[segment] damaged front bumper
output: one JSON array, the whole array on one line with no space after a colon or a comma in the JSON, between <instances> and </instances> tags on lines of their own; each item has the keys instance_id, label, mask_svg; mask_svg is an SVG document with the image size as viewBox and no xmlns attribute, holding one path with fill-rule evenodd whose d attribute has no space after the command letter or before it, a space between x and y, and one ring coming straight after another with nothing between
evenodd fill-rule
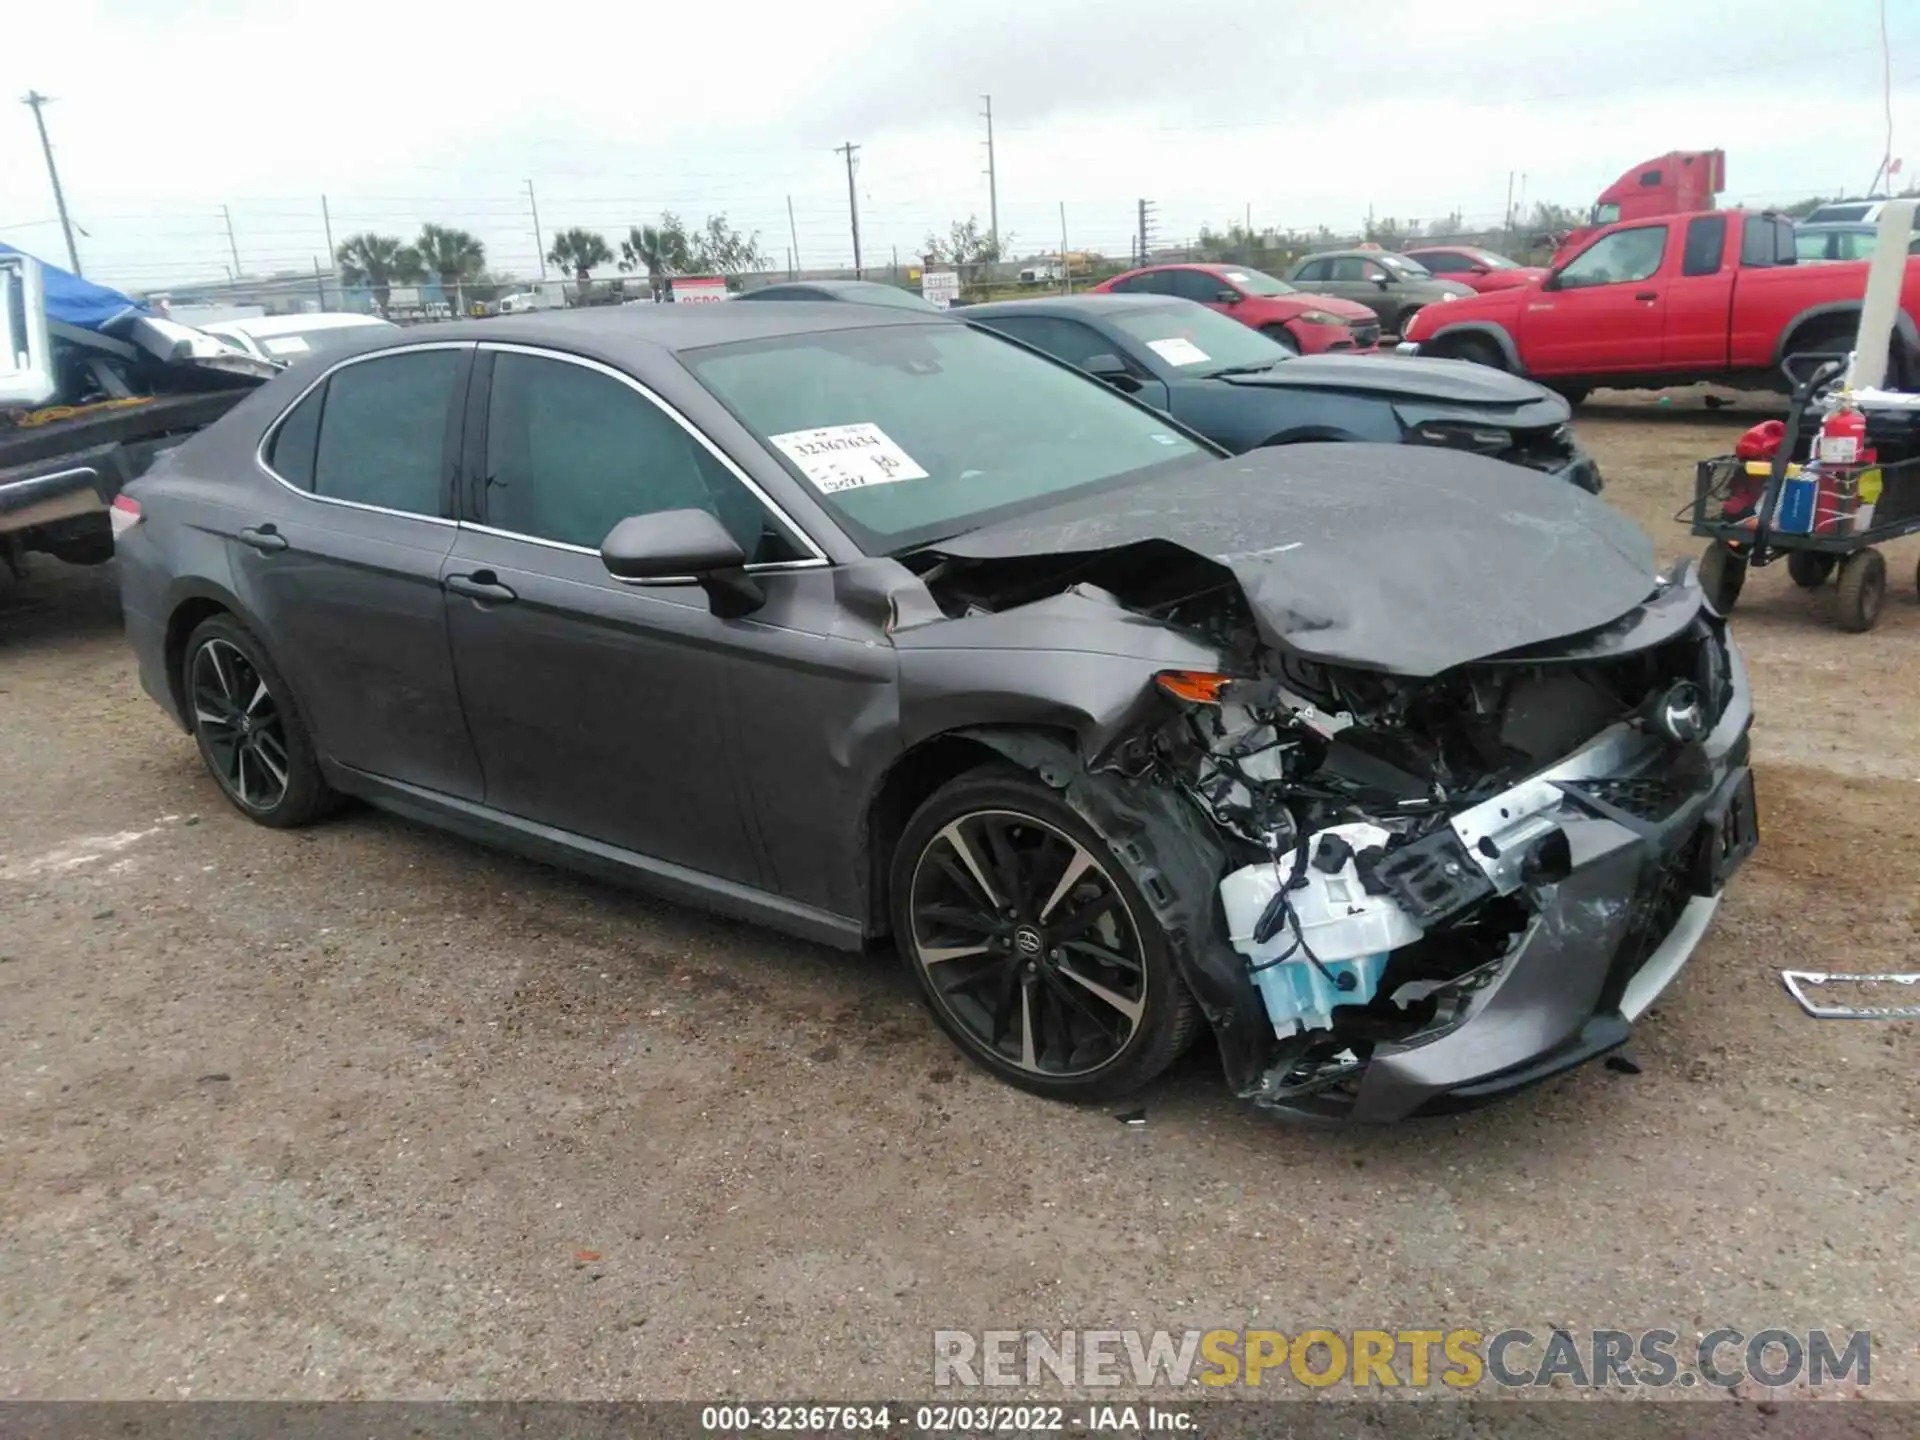
<instances>
[{"instance_id":1,"label":"damaged front bumper","mask_svg":"<svg viewBox=\"0 0 1920 1440\"><path fill-rule=\"evenodd\" d=\"M1441 1113L1485 1103L1563 1072L1624 1043L1630 1027L1679 974L1707 929L1725 882L1758 842L1752 783L1747 761L1751 703L1744 663L1728 641L1729 697L1709 735L1685 747L1626 723L1613 725L1572 754L1507 791L1458 814L1436 836L1427 873L1406 872L1392 883L1397 898L1424 922L1471 892L1519 904L1517 930L1504 954L1444 984L1396 985L1391 962L1370 1007L1331 1011L1334 1024L1310 1055L1293 1048L1246 1094L1263 1107L1305 1117L1377 1122ZM1395 1034L1392 1013L1415 992L1428 1024Z\"/></svg>"}]
</instances>

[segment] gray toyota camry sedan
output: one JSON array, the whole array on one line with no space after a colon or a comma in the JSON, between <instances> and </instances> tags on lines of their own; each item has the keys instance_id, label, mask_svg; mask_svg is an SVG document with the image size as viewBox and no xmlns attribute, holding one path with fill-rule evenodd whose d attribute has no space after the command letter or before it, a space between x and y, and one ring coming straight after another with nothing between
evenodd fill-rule
<instances>
[{"instance_id":1,"label":"gray toyota camry sedan","mask_svg":"<svg viewBox=\"0 0 1920 1440\"><path fill-rule=\"evenodd\" d=\"M798 303L578 311L399 331L288 370L126 489L114 513L127 626L146 689L195 740L213 780L242 814L270 828L307 824L351 796L484 840L842 947L895 943L943 1030L981 1066L1048 1097L1100 1099L1139 1088L1209 1030L1235 1092L1274 1110L1379 1121L1487 1101L1608 1051L1681 970L1757 834L1747 757L1750 702L1742 661L1689 569L1657 575L1647 538L1598 499L1489 458L1409 446L1305 445L1229 458L1156 412L1047 358L934 314Z\"/></svg>"}]
</instances>

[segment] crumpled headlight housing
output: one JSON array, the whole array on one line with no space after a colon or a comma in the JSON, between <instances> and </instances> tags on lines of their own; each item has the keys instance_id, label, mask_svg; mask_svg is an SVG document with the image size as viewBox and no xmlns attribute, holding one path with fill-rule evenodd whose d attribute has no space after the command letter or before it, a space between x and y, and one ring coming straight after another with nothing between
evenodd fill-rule
<instances>
[{"instance_id":1,"label":"crumpled headlight housing","mask_svg":"<svg viewBox=\"0 0 1920 1440\"><path fill-rule=\"evenodd\" d=\"M1481 454L1497 455L1511 448L1514 442L1510 431L1497 426L1439 422L1425 422L1414 427L1413 438L1416 443L1461 449Z\"/></svg>"},{"instance_id":2,"label":"crumpled headlight housing","mask_svg":"<svg viewBox=\"0 0 1920 1440\"><path fill-rule=\"evenodd\" d=\"M1346 327L1348 322L1345 318L1328 312L1317 310L1307 310L1296 317L1299 322L1317 325L1328 325Z\"/></svg>"}]
</instances>

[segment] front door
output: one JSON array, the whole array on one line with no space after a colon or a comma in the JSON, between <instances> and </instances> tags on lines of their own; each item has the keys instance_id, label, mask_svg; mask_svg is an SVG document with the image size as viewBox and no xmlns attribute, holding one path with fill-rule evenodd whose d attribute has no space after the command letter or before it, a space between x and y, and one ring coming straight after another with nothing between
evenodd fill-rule
<instances>
[{"instance_id":1,"label":"front door","mask_svg":"<svg viewBox=\"0 0 1920 1440\"><path fill-rule=\"evenodd\" d=\"M1557 273L1551 285L1528 290L1522 302L1522 349L1530 373L1541 375L1585 375L1661 368L1667 284L1663 267L1668 227L1660 223L1616 230L1600 238Z\"/></svg>"},{"instance_id":2,"label":"front door","mask_svg":"<svg viewBox=\"0 0 1920 1440\"><path fill-rule=\"evenodd\" d=\"M737 883L766 884L739 755L731 653L753 643L752 624L715 617L702 590L693 584L636 586L614 579L599 560L598 545L619 520L638 514L697 507L718 515L755 562L787 561L801 552L718 460L636 384L606 367L557 355L482 350L485 432L478 525L465 525L443 569L453 657L466 716L484 770L486 804L515 816Z\"/></svg>"},{"instance_id":3,"label":"front door","mask_svg":"<svg viewBox=\"0 0 1920 1440\"><path fill-rule=\"evenodd\" d=\"M300 400L270 433L261 457L278 484L263 480L235 510L228 540L239 598L264 629L263 637L293 690L323 757L355 769L472 800L481 797L481 771L463 721L451 662L439 573L457 533L448 506L458 417L473 347L440 344L342 363Z\"/></svg>"}]
</instances>

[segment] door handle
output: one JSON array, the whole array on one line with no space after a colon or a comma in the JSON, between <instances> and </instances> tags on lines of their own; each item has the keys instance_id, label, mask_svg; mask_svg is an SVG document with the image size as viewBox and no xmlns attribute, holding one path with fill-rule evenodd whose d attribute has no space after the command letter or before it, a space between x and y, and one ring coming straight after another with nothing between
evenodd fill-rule
<instances>
[{"instance_id":1,"label":"door handle","mask_svg":"<svg viewBox=\"0 0 1920 1440\"><path fill-rule=\"evenodd\" d=\"M1658 300L1659 296L1658 292L1638 292L1634 297L1637 301L1648 302L1653 302Z\"/></svg>"},{"instance_id":2,"label":"door handle","mask_svg":"<svg viewBox=\"0 0 1920 1440\"><path fill-rule=\"evenodd\" d=\"M272 524L266 524L256 528L252 527L240 529L237 538L243 543L263 554L278 553L289 548L288 540L279 534Z\"/></svg>"},{"instance_id":3,"label":"door handle","mask_svg":"<svg viewBox=\"0 0 1920 1440\"><path fill-rule=\"evenodd\" d=\"M469 575L452 575L446 577L444 583L447 590L485 604L506 604L518 599L516 592L499 582L491 570L482 570Z\"/></svg>"}]
</instances>

